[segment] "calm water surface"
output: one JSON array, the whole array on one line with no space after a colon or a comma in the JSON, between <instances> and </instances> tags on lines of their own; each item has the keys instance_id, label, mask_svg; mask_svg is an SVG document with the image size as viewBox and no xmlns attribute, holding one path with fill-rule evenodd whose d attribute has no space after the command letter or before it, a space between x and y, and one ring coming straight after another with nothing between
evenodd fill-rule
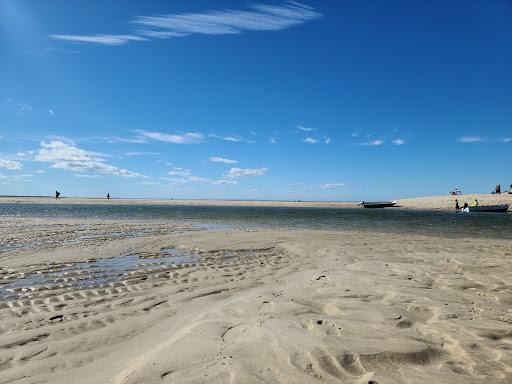
<instances>
[{"instance_id":1,"label":"calm water surface","mask_svg":"<svg viewBox=\"0 0 512 384\"><path fill-rule=\"evenodd\" d=\"M385 209L315 208L257 207L176 206L81 205L0 204L0 217L65 218L99 219L171 222L195 224L209 229L235 227L265 227L298 228L333 230L362 230L372 232L407 233L451 237L457 238L466 237L503 238L512 239L512 213L466 213L431 211L411 211L391 208Z\"/></svg>"}]
</instances>

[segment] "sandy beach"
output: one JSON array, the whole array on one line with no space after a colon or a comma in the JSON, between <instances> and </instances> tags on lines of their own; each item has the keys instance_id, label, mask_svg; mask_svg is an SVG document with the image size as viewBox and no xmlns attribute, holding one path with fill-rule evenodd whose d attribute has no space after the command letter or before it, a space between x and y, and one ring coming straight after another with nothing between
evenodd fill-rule
<instances>
[{"instance_id":1,"label":"sandy beach","mask_svg":"<svg viewBox=\"0 0 512 384\"><path fill-rule=\"evenodd\" d=\"M331 383L509 383L512 379L512 300L512 240L499 239L455 239L414 235L315 230L255 229L201 230L191 226L166 223L140 223L120 220L7 218L0 225L0 383Z\"/></svg>"},{"instance_id":2,"label":"sandy beach","mask_svg":"<svg viewBox=\"0 0 512 384\"><path fill-rule=\"evenodd\" d=\"M360 208L357 202L323 201L259 201L237 200L182 200L160 199L138 199L116 198L108 200L104 198L64 198L57 200L51 197L20 197L0 196L0 204L70 204L93 205L134 205L138 206L151 205L186 206L214 206L267 207L308 207L331 208ZM472 204L476 198L481 205L504 204L510 204L512 207L512 194L504 193L499 195L487 194L468 194L456 196L447 195L400 199L394 199L402 209L447 210L453 210L455 205L455 199L458 199L461 205L465 202Z\"/></svg>"}]
</instances>

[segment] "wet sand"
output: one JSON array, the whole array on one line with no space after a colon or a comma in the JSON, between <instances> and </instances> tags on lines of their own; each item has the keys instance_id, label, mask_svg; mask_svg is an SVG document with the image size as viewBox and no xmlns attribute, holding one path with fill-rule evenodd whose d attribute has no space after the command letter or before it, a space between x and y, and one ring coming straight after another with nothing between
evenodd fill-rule
<instances>
[{"instance_id":1,"label":"wet sand","mask_svg":"<svg viewBox=\"0 0 512 384\"><path fill-rule=\"evenodd\" d=\"M455 240L436 237L348 232L266 229L207 231L181 225L98 220L16 219L5 219L0 225L0 383L284 383L510 383L512 379L512 241L471 238Z\"/></svg>"}]
</instances>

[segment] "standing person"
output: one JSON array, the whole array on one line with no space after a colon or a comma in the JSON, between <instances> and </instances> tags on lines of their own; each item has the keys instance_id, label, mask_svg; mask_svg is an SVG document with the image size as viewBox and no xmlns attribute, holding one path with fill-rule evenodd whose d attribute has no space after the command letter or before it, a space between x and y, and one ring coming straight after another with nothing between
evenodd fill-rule
<instances>
[{"instance_id":1,"label":"standing person","mask_svg":"<svg viewBox=\"0 0 512 384\"><path fill-rule=\"evenodd\" d=\"M509 194L512 194L512 185L511 183L509 190Z\"/></svg>"},{"instance_id":2,"label":"standing person","mask_svg":"<svg viewBox=\"0 0 512 384\"><path fill-rule=\"evenodd\" d=\"M58 200L60 199L60 192L56 191L55 192L55 199Z\"/></svg>"},{"instance_id":3,"label":"standing person","mask_svg":"<svg viewBox=\"0 0 512 384\"><path fill-rule=\"evenodd\" d=\"M455 207L456 211L459 211L460 209L459 203L457 199L455 201Z\"/></svg>"},{"instance_id":4,"label":"standing person","mask_svg":"<svg viewBox=\"0 0 512 384\"><path fill-rule=\"evenodd\" d=\"M107 193L107 200L110 200L110 195L111 194Z\"/></svg>"}]
</instances>

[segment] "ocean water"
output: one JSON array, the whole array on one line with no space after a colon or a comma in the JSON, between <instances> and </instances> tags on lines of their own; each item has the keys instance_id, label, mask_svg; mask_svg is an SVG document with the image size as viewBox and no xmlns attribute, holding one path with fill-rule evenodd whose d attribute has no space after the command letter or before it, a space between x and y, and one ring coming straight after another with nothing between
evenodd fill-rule
<instances>
[{"instance_id":1,"label":"ocean water","mask_svg":"<svg viewBox=\"0 0 512 384\"><path fill-rule=\"evenodd\" d=\"M398 233L405 233L460 238L468 237L512 239L512 213L466 213L438 211L414 211L391 208L383 209L318 208L258 207L181 206L166 206L152 205L144 206L114 205L0 204L0 217L63 218L130 220L141 222L165 222L193 224L206 229L269 227L296 229L355 230L371 232Z\"/></svg>"}]
</instances>

